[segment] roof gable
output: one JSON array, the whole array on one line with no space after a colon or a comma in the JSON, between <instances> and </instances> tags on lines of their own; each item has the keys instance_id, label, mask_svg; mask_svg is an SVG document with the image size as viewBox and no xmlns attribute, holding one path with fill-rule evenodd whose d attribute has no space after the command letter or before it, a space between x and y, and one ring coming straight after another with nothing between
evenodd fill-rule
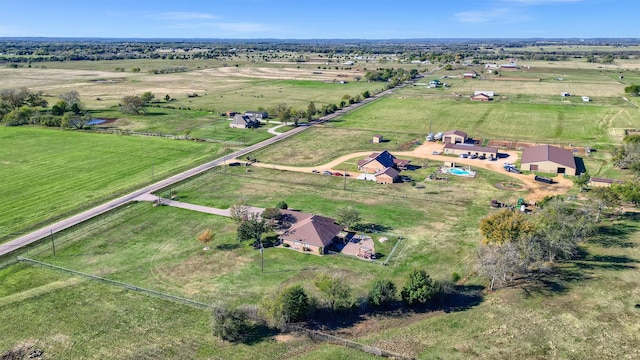
<instances>
[{"instance_id":1,"label":"roof gable","mask_svg":"<svg viewBox=\"0 0 640 360\"><path fill-rule=\"evenodd\" d=\"M303 242L310 245L319 246L326 246L342 231L343 227L335 222L335 220L330 218L317 215L313 215L297 222L293 225L280 236L281 239L286 240Z\"/></svg>"},{"instance_id":2,"label":"roof gable","mask_svg":"<svg viewBox=\"0 0 640 360\"><path fill-rule=\"evenodd\" d=\"M569 168L575 169L577 168L573 154L569 150L549 145L542 145L538 146L535 146L524 148L521 162L522 164L546 161L550 161Z\"/></svg>"},{"instance_id":3,"label":"roof gable","mask_svg":"<svg viewBox=\"0 0 640 360\"><path fill-rule=\"evenodd\" d=\"M467 133L457 130L449 130L451 131L447 131L442 135L454 135L461 136L465 138L467 138Z\"/></svg>"},{"instance_id":4,"label":"roof gable","mask_svg":"<svg viewBox=\"0 0 640 360\"><path fill-rule=\"evenodd\" d=\"M373 153L367 158L358 162L358 166L362 166L367 164L373 161L377 161L384 167L393 167L395 163L395 157L390 153L386 149L382 152L378 153Z\"/></svg>"}]
</instances>

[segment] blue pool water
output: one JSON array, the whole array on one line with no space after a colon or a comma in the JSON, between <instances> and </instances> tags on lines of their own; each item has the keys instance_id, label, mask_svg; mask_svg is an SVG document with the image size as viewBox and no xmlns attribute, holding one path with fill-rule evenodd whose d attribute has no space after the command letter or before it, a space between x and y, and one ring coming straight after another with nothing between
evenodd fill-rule
<instances>
[{"instance_id":1,"label":"blue pool water","mask_svg":"<svg viewBox=\"0 0 640 360\"><path fill-rule=\"evenodd\" d=\"M448 168L444 170L444 172L455 175L464 176L473 176L474 174L474 172L457 168Z\"/></svg>"}]
</instances>

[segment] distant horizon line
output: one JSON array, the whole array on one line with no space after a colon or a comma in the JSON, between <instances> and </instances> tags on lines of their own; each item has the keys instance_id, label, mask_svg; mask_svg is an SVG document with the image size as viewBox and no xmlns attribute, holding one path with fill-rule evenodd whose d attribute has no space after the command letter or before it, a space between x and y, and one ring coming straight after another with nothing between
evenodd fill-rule
<instances>
[{"instance_id":1,"label":"distant horizon line","mask_svg":"<svg viewBox=\"0 0 640 360\"><path fill-rule=\"evenodd\" d=\"M13 40L90 40L115 41L113 40L134 41L223 41L227 42L240 41L248 41L252 42L265 41L274 41L281 42L285 41L300 42L320 41L363 42L398 41L406 42L409 41L435 41L446 42L471 40L476 41L488 40L515 41L538 41L542 40L555 41L619 41L640 42L640 38L628 37L465 37L413 38L381 38L377 39L355 38L248 38L220 38L188 37L175 37L170 38L164 37L94 37L68 36L0 36L0 41Z\"/></svg>"}]
</instances>

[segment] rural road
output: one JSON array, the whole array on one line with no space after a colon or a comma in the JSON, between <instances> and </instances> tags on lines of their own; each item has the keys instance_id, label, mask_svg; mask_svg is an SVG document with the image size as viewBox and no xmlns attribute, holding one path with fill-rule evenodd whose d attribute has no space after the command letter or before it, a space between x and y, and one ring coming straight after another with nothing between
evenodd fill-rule
<instances>
[{"instance_id":1,"label":"rural road","mask_svg":"<svg viewBox=\"0 0 640 360\"><path fill-rule=\"evenodd\" d=\"M300 126L291 130L209 162L160 181L113 200L30 233L22 236L4 244L0 244L0 257L56 233L76 225L128 203L143 195L151 193L209 170L217 166L222 165L231 159L243 157L247 154L270 145L299 133L310 127L310 126ZM310 122L311 126L328 121L336 117L356 109L393 92L394 89L389 89L333 113ZM396 88L400 88L407 85L404 83Z\"/></svg>"}]
</instances>

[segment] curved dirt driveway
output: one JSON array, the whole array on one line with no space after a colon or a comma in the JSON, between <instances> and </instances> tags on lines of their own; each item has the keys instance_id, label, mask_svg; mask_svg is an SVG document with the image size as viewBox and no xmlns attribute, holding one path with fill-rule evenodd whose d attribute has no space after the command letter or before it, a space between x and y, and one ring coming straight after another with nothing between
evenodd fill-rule
<instances>
[{"instance_id":1,"label":"curved dirt driveway","mask_svg":"<svg viewBox=\"0 0 640 360\"><path fill-rule=\"evenodd\" d=\"M443 145L439 143L424 143L412 151L394 152L393 154L399 157L407 156L439 161L452 161L458 164L467 165L478 168L482 168L501 173L516 179L525 184L523 191L529 191L525 197L528 202L534 202L542 200L546 196L550 196L563 194L569 191L574 185L571 180L560 175L554 178L555 183L551 185L535 181L533 174L527 175L512 173L504 171L503 166L504 162L515 163L519 157L517 152L513 151L500 151L500 154L507 154L508 157L499 159L498 161L476 160L467 158L454 158L450 156L438 155L431 154L434 150L441 153L443 149ZM332 171L344 172L344 169L335 168L339 165L353 158L363 158L375 151L362 151L341 156L325 164L312 167L303 167L271 164L257 163L252 164L252 166L282 170L310 173L314 169L321 172L325 170ZM353 172L349 172L350 177L357 177L361 173ZM235 161L243 161L236 158Z\"/></svg>"}]
</instances>

